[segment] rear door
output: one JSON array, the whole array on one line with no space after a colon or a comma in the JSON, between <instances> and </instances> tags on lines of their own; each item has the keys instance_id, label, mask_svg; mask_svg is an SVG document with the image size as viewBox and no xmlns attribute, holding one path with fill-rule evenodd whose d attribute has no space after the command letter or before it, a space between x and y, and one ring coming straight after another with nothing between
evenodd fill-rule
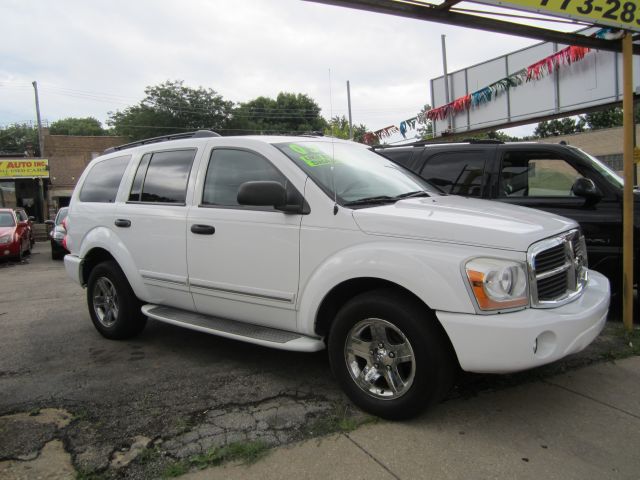
<instances>
[{"instance_id":1,"label":"rear door","mask_svg":"<svg viewBox=\"0 0 640 480\"><path fill-rule=\"evenodd\" d=\"M191 176L192 166L197 153L197 148L174 148L152 151L144 154L137 165L136 172L126 202L119 205L113 225L119 238L125 245L126 249L133 258L149 294L148 302L158 304L165 304L192 311L194 307L187 283L186 238L187 196L192 189L187 187L194 181Z\"/></svg>"},{"instance_id":2,"label":"rear door","mask_svg":"<svg viewBox=\"0 0 640 480\"><path fill-rule=\"evenodd\" d=\"M488 149L470 148L455 148L447 151L441 150L425 149L423 156L423 165L419 173L421 177L444 191L445 193L480 198L485 196L487 181L487 165Z\"/></svg>"}]
</instances>

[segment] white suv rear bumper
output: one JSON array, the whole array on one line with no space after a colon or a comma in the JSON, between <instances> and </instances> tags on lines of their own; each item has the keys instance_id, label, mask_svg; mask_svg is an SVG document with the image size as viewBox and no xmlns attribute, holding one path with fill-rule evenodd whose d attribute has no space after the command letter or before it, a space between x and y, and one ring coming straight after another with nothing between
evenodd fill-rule
<instances>
[{"instance_id":1,"label":"white suv rear bumper","mask_svg":"<svg viewBox=\"0 0 640 480\"><path fill-rule=\"evenodd\" d=\"M527 309L511 313L484 315L464 314L445 312L436 312L453 345L462 369L466 371L482 373L507 373L531 368L552 362L583 349L595 339L605 325L609 305L610 293L608 280L598 272L590 271L589 283L580 298L564 306L551 309Z\"/></svg>"},{"instance_id":2,"label":"white suv rear bumper","mask_svg":"<svg viewBox=\"0 0 640 480\"><path fill-rule=\"evenodd\" d=\"M76 283L83 286L82 277L82 265L83 261L80 257L71 254L67 254L64 258L65 269L69 278L70 278Z\"/></svg>"}]
</instances>

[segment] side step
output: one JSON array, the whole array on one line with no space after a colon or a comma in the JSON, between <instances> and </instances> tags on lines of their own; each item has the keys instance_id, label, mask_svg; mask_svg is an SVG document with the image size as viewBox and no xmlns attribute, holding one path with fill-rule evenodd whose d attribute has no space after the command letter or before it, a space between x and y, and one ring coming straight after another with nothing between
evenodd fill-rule
<instances>
[{"instance_id":1,"label":"side step","mask_svg":"<svg viewBox=\"0 0 640 480\"><path fill-rule=\"evenodd\" d=\"M306 352L315 352L325 348L324 342L320 339L305 336L292 332L210 316L159 305L147 304L142 307L142 311L146 316L159 321L202 332L273 348L284 350Z\"/></svg>"}]
</instances>

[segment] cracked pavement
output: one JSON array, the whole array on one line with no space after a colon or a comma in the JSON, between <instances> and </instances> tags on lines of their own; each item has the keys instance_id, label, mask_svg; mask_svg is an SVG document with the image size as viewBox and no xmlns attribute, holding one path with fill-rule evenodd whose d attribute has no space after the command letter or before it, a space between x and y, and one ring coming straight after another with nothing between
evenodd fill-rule
<instances>
[{"instance_id":1,"label":"cracked pavement","mask_svg":"<svg viewBox=\"0 0 640 480\"><path fill-rule=\"evenodd\" d=\"M325 352L310 354L273 350L150 321L142 335L127 341L110 341L101 337L90 322L83 290L67 279L62 262L51 261L48 243L40 243L23 264L0 263L0 282L4 289L0 301L0 321L3 331L0 341L0 477L29 478L28 462L62 465L58 471L65 472L99 473L106 478L159 478L167 465L230 443L258 440L268 446L277 446L331 432L331 417L365 420L367 416L350 405L332 378ZM610 351L618 340L604 336L584 353L535 372L506 376L466 376L452 396L464 397L488 389L498 389L592 362Z\"/></svg>"}]
</instances>

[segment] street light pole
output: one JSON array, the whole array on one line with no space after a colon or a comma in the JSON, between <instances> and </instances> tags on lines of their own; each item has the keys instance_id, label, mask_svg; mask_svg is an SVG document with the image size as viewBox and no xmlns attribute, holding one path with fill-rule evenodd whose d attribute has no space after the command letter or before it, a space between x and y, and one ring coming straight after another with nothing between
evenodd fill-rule
<instances>
[{"instance_id":1,"label":"street light pole","mask_svg":"<svg viewBox=\"0 0 640 480\"><path fill-rule=\"evenodd\" d=\"M631 332L633 328L633 286L634 282L633 275L633 246L634 222L633 209L634 205L633 184L634 157L633 159L634 141L633 78L632 79L633 57L632 51L633 47L631 32L627 32L622 40L623 46L623 154L624 176L623 209L623 322L627 331Z\"/></svg>"}]
</instances>

